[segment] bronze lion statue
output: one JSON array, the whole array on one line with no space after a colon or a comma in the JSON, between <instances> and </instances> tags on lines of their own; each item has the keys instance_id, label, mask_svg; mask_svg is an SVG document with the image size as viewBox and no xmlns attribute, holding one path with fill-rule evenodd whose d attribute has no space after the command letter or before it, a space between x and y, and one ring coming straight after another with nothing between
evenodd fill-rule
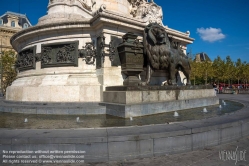
<instances>
[{"instance_id":1,"label":"bronze lion statue","mask_svg":"<svg viewBox=\"0 0 249 166\"><path fill-rule=\"evenodd\" d=\"M144 58L145 62L144 63L146 67L146 75L145 82L142 82L141 85L149 85L152 73L156 70L165 70L165 72L168 72L169 78L168 76L167 81L168 85L176 85L177 82L176 77L179 69L183 72L186 77L187 81L187 84L190 84L190 72L191 70L189 62L187 57L179 47L175 45L173 47L173 43L169 38L167 32L166 33L165 28L156 23L150 23L144 30L143 42L144 44Z\"/></svg>"}]
</instances>

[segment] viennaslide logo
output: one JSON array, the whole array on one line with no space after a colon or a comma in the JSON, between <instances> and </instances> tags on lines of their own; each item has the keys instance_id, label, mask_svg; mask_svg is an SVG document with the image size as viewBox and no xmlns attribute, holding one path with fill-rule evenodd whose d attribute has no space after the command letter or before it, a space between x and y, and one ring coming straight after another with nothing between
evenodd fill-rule
<instances>
[{"instance_id":1,"label":"viennaslide logo","mask_svg":"<svg viewBox=\"0 0 249 166\"><path fill-rule=\"evenodd\" d=\"M246 161L246 150L239 151L238 149L238 145L237 148L234 150L230 150L232 151L225 150L219 151L219 156L220 160L227 161L235 161L235 165L240 161Z\"/></svg>"}]
</instances>

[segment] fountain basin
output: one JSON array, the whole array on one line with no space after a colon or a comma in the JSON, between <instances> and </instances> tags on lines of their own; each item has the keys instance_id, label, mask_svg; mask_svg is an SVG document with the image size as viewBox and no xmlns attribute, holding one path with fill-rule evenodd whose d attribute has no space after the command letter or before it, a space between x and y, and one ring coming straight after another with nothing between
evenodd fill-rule
<instances>
[{"instance_id":1,"label":"fountain basin","mask_svg":"<svg viewBox=\"0 0 249 166\"><path fill-rule=\"evenodd\" d=\"M44 129L18 130L0 129L1 138L0 141L0 156L2 156L3 150L24 150L37 151L42 149L50 151L60 150L61 151L85 151L83 160L87 163L94 162L104 162L116 160L124 160L136 158L153 157L166 155L170 154L186 152L227 143L248 135L249 135L249 127L248 96L243 96L244 100L241 101L245 106L240 110L230 115L229 114L222 116L205 119L188 121L180 123L164 124L140 126L120 127L77 129L62 129L58 130L50 129Z\"/></svg>"},{"instance_id":2,"label":"fountain basin","mask_svg":"<svg viewBox=\"0 0 249 166\"><path fill-rule=\"evenodd\" d=\"M88 115L84 114L76 115L72 114L68 115L48 114L34 114L20 113L0 112L0 128L13 129L68 129L91 128L119 127L132 126L142 126L163 124L178 123L185 121L205 119L223 115L234 112L243 108L243 105L239 103L230 101L225 101L227 102L227 106L220 110L217 105L205 107L208 111L207 113L203 113L203 107L182 110L176 111L180 116L175 117L173 112L166 112L164 113L138 117L123 118L104 114L94 115ZM24 123L24 119L28 119L28 123ZM44 110L49 108L43 105Z\"/></svg>"}]
</instances>

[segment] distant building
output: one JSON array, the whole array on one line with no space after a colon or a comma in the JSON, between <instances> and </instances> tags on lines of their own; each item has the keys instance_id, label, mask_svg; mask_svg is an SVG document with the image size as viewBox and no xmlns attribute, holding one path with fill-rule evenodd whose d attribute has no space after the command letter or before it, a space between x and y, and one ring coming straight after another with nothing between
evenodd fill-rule
<instances>
[{"instance_id":1,"label":"distant building","mask_svg":"<svg viewBox=\"0 0 249 166\"><path fill-rule=\"evenodd\" d=\"M207 61L212 62L208 55L206 53L202 52L197 54L196 55L194 61L199 62Z\"/></svg>"},{"instance_id":2,"label":"distant building","mask_svg":"<svg viewBox=\"0 0 249 166\"><path fill-rule=\"evenodd\" d=\"M10 38L16 33L21 30L29 27L32 26L29 20L26 15L18 13L11 12L7 11L6 13L0 16L0 39L1 37L0 46L0 52L4 51L5 50L11 50L12 48L11 44L10 43Z\"/></svg>"},{"instance_id":3,"label":"distant building","mask_svg":"<svg viewBox=\"0 0 249 166\"><path fill-rule=\"evenodd\" d=\"M9 12L9 11L4 14L0 16L0 58L2 55L2 51L12 50L15 51L12 47L10 43L10 39L13 35L21 30L29 27L32 26L27 16L19 13ZM5 78L2 77L2 69L0 69L1 73L0 71L1 82L0 83L1 87L1 91L3 94L2 86L2 82Z\"/></svg>"}]
</instances>

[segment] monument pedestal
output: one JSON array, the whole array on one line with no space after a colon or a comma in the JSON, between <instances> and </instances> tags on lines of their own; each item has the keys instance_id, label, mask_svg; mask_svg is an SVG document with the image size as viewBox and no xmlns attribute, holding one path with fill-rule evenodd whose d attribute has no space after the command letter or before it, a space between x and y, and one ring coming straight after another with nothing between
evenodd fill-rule
<instances>
[{"instance_id":1,"label":"monument pedestal","mask_svg":"<svg viewBox=\"0 0 249 166\"><path fill-rule=\"evenodd\" d=\"M216 96L215 92L211 86L156 86L115 86L111 87L106 87L106 90L103 94L103 103L106 107L106 113L110 115L126 118L142 116L174 111L193 108L206 106L215 105L219 104L219 100Z\"/></svg>"}]
</instances>

